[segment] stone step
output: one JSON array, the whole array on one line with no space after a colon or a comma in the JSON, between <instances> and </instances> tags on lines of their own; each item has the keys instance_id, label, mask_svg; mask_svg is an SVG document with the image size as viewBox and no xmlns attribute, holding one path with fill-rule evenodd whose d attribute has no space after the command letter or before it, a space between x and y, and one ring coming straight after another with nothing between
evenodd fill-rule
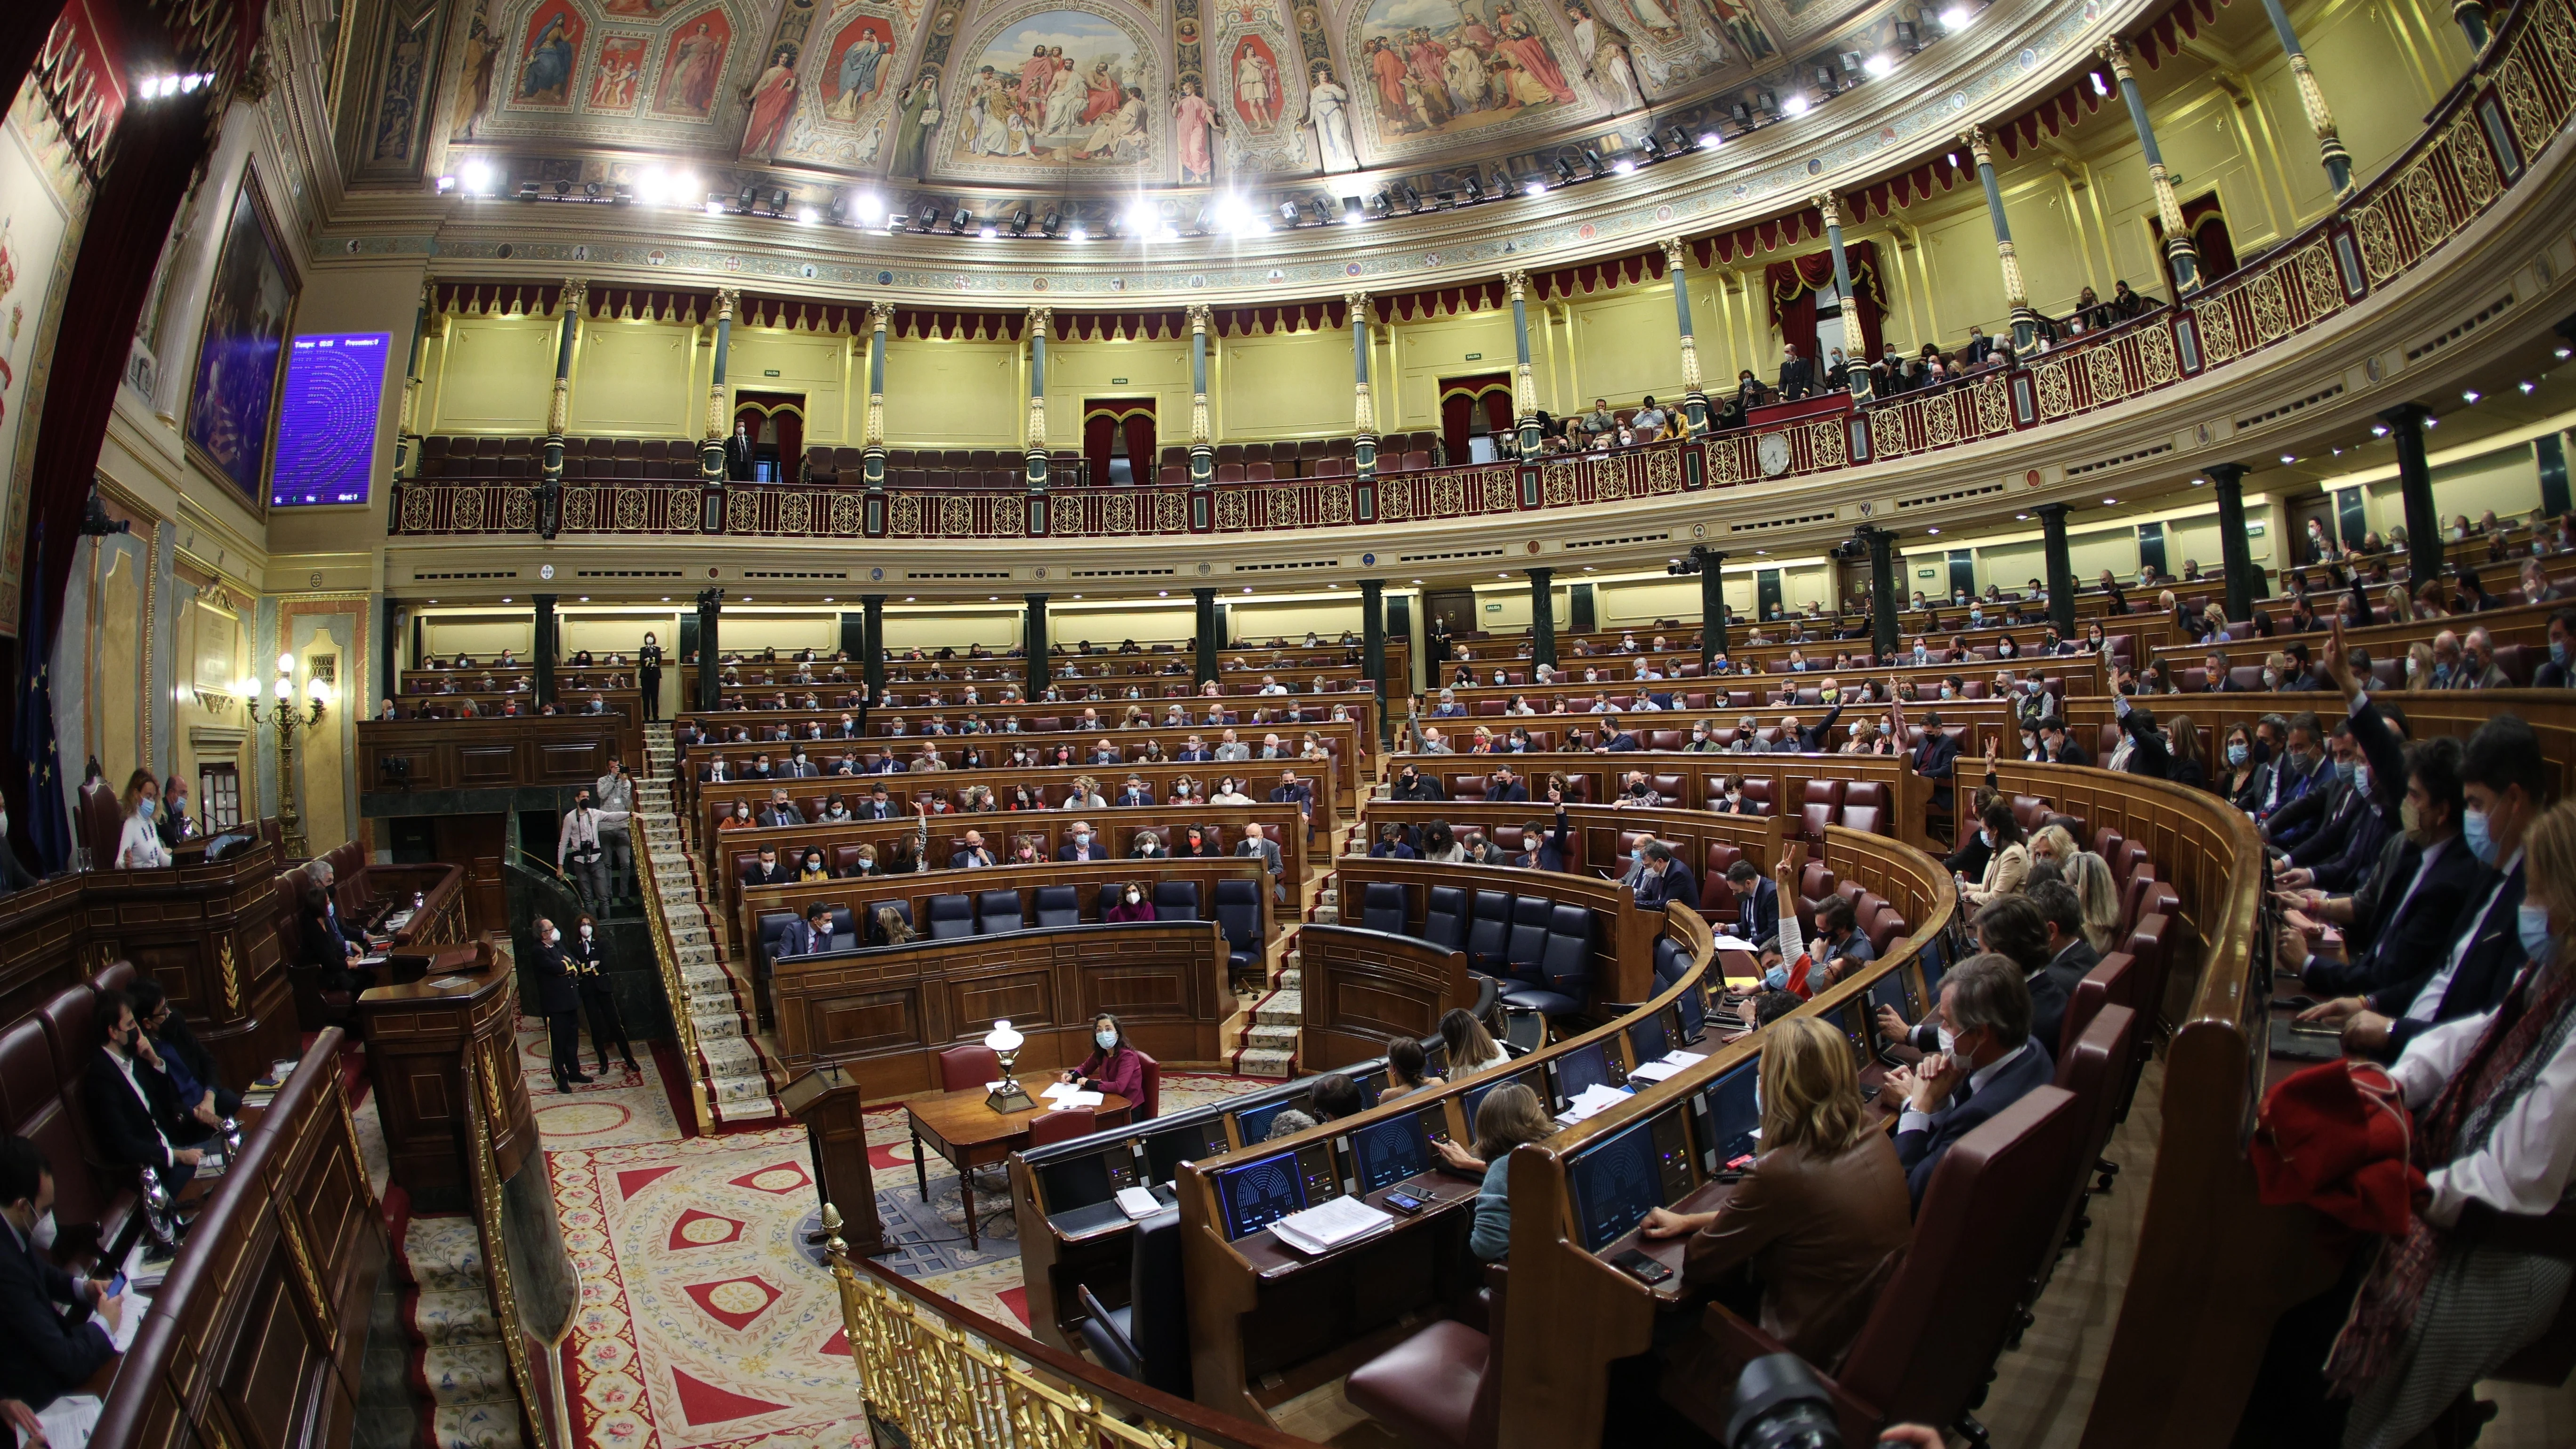
<instances>
[{"instance_id":1,"label":"stone step","mask_svg":"<svg viewBox=\"0 0 2576 1449\"><path fill-rule=\"evenodd\" d=\"M1245 1043L1251 1047L1292 1051L1296 1046L1299 1033L1297 1026L1256 1021L1245 1033Z\"/></svg>"},{"instance_id":2,"label":"stone step","mask_svg":"<svg viewBox=\"0 0 2576 1449\"><path fill-rule=\"evenodd\" d=\"M498 1341L498 1322L488 1297L479 1285L471 1291L419 1293L412 1317L413 1327L423 1342L434 1347Z\"/></svg>"},{"instance_id":3,"label":"stone step","mask_svg":"<svg viewBox=\"0 0 2576 1449\"><path fill-rule=\"evenodd\" d=\"M1302 974L1301 968L1282 968L1273 984L1281 992L1292 992L1301 988Z\"/></svg>"}]
</instances>

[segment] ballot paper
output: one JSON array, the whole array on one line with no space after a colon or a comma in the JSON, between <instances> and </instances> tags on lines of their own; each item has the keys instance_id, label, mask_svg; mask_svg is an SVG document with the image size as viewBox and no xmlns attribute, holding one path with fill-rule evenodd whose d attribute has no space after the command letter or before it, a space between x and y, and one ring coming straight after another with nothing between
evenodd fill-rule
<instances>
[{"instance_id":1,"label":"ballot paper","mask_svg":"<svg viewBox=\"0 0 2576 1449\"><path fill-rule=\"evenodd\" d=\"M1153 1216L1163 1210L1160 1200L1156 1198L1151 1190L1143 1187L1128 1187L1118 1190L1115 1200L1120 1209L1132 1220L1142 1220Z\"/></svg>"},{"instance_id":2,"label":"ballot paper","mask_svg":"<svg viewBox=\"0 0 2576 1449\"><path fill-rule=\"evenodd\" d=\"M1702 1054L1673 1051L1661 1057L1641 1064L1627 1073L1630 1083L1652 1083L1662 1081L1704 1058Z\"/></svg>"},{"instance_id":3,"label":"ballot paper","mask_svg":"<svg viewBox=\"0 0 2576 1449\"><path fill-rule=\"evenodd\" d=\"M1622 1089L1604 1084L1596 1084L1586 1088L1571 1101L1566 1111L1558 1115L1558 1122L1569 1124L1582 1121L1595 1114L1626 1099L1630 1094Z\"/></svg>"},{"instance_id":4,"label":"ballot paper","mask_svg":"<svg viewBox=\"0 0 2576 1449\"><path fill-rule=\"evenodd\" d=\"M85 1446L101 1417L102 1399L90 1394L71 1394L59 1397L37 1415L47 1443L52 1446Z\"/></svg>"},{"instance_id":5,"label":"ballot paper","mask_svg":"<svg viewBox=\"0 0 2576 1449\"><path fill-rule=\"evenodd\" d=\"M1070 1083L1059 1082L1049 1086L1041 1093L1041 1097L1053 1101L1055 1109L1097 1107L1105 1104L1105 1093L1080 1088Z\"/></svg>"},{"instance_id":6,"label":"ballot paper","mask_svg":"<svg viewBox=\"0 0 2576 1449\"><path fill-rule=\"evenodd\" d=\"M1396 1219L1390 1214L1368 1206L1357 1197L1337 1197L1322 1205L1285 1216L1269 1225L1274 1235L1297 1250L1310 1255L1324 1254L1390 1229Z\"/></svg>"}]
</instances>

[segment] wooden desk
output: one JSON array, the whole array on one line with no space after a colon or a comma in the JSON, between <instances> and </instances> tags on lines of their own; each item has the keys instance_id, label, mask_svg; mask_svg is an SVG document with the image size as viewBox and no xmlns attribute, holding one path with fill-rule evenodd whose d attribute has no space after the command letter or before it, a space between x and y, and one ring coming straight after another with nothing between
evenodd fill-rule
<instances>
[{"instance_id":1,"label":"wooden desk","mask_svg":"<svg viewBox=\"0 0 2576 1449\"><path fill-rule=\"evenodd\" d=\"M1003 1114L986 1105L986 1089L977 1087L906 1101L919 1193L927 1203L926 1159L921 1155L925 1142L959 1172L969 1248L980 1246L973 1191L973 1170L978 1166L1003 1162L1014 1152L1026 1146L1031 1123L1053 1109L1045 1106ZM1131 1103L1113 1092L1093 1112L1101 1127L1124 1126Z\"/></svg>"},{"instance_id":2,"label":"wooden desk","mask_svg":"<svg viewBox=\"0 0 2576 1449\"><path fill-rule=\"evenodd\" d=\"M496 1158L504 1178L514 1174L539 1141L530 1100L516 1058L517 979L506 947L488 935L474 944L442 948L429 958L424 976L405 984L371 988L359 997L356 1014L368 1044L368 1070L375 1087L395 1182L408 1189L416 1205L448 1211L470 1203L469 1165L461 1135L466 1129L465 1094L472 1090L472 1058L482 1055L499 1098L486 1103Z\"/></svg>"}]
</instances>

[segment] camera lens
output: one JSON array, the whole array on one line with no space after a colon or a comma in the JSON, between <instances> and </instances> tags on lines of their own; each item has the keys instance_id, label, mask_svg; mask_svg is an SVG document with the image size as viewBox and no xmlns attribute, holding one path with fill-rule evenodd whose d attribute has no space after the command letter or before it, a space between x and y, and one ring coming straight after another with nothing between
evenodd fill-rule
<instances>
[{"instance_id":1,"label":"camera lens","mask_svg":"<svg viewBox=\"0 0 2576 1449\"><path fill-rule=\"evenodd\" d=\"M1726 1439L1729 1449L1841 1449L1843 1443L1830 1396L1805 1363L1794 1354L1780 1353L1757 1358L1747 1365L1736 1383Z\"/></svg>"}]
</instances>

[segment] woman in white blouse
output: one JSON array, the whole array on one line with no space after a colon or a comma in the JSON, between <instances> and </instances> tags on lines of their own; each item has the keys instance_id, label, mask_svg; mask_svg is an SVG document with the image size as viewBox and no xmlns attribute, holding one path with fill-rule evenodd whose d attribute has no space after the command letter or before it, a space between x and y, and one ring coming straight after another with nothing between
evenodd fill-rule
<instances>
[{"instance_id":1,"label":"woman in white blouse","mask_svg":"<svg viewBox=\"0 0 2576 1449\"><path fill-rule=\"evenodd\" d=\"M125 817L115 863L117 869L150 869L170 866L173 861L168 847L163 841L158 829L159 787L149 771L137 770L130 779L124 794Z\"/></svg>"}]
</instances>

